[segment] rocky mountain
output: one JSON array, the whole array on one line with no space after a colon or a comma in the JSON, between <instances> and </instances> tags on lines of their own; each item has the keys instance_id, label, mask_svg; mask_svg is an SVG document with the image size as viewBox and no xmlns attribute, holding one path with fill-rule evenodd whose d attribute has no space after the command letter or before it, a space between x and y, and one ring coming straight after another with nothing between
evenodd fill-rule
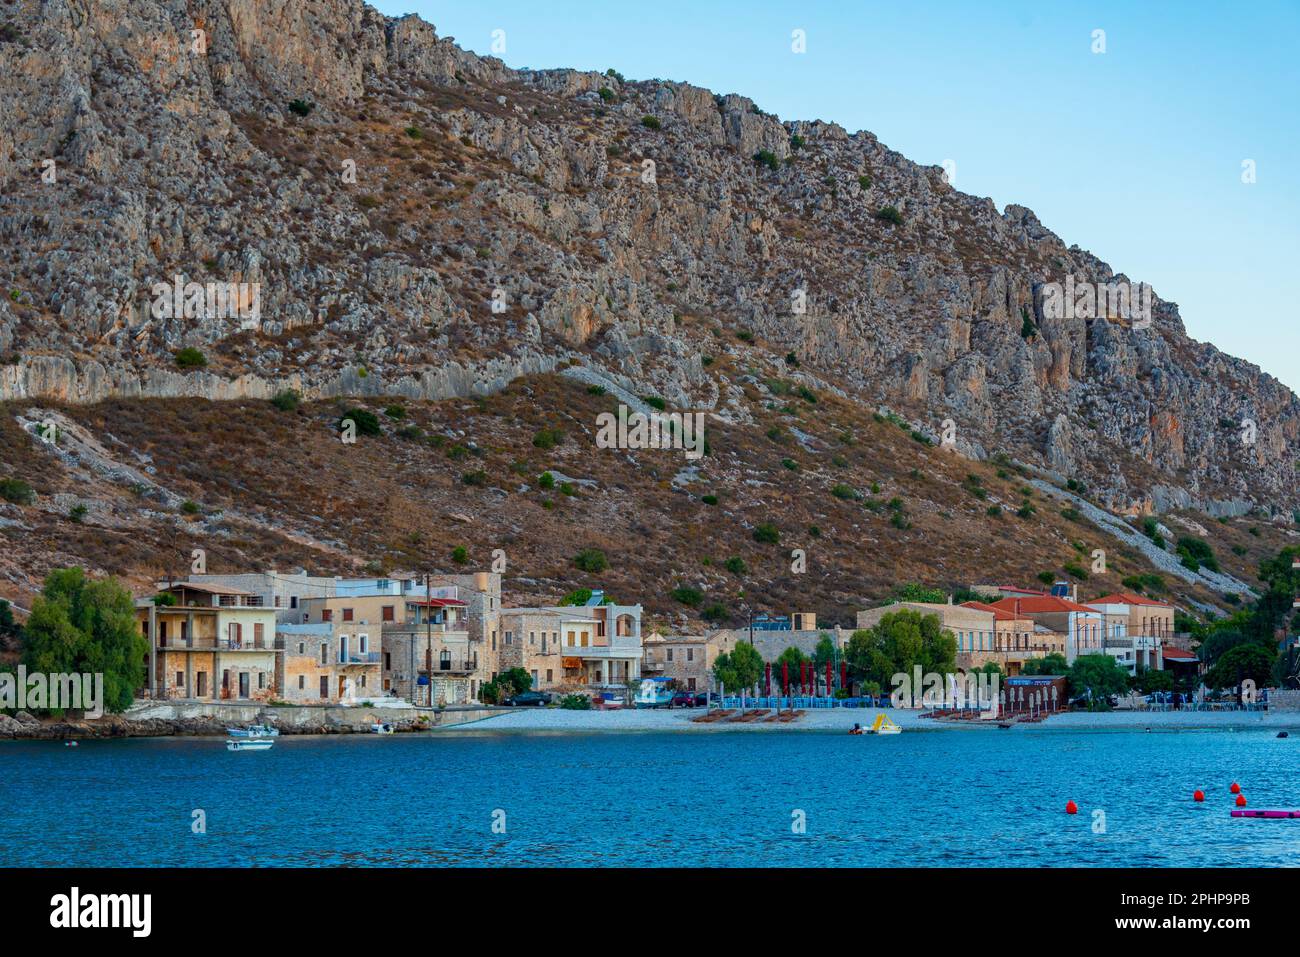
<instances>
[{"instance_id":1,"label":"rocky mountain","mask_svg":"<svg viewBox=\"0 0 1300 957\"><path fill-rule=\"evenodd\" d=\"M1097 318L1052 308L1052 285L1125 284L1130 278L1046 229L1032 212L951 189L941 169L914 164L873 137L821 121L779 120L747 98L673 82L567 70L517 70L462 49L417 17L387 18L357 0L0 0L0 354L0 397L31 430L33 409L145 398L264 399L291 388L312 401L354 396L418 402L489 395L550 372L708 414L711 428L760 429L783 408L773 380L898 420L974 462L1002 454L1061 486L1073 480L1110 511L1132 514L1192 509L1213 517L1255 516L1288 526L1299 504L1300 399L1271 376L1186 335L1175 304L1154 296L1145 323L1102 308Z\"/></svg>"}]
</instances>

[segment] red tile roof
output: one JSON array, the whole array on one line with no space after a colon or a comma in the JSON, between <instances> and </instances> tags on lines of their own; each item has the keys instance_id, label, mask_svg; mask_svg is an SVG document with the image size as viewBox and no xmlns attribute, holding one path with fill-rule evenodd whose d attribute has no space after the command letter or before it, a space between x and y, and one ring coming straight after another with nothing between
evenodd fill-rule
<instances>
[{"instance_id":1,"label":"red tile roof","mask_svg":"<svg viewBox=\"0 0 1300 957\"><path fill-rule=\"evenodd\" d=\"M994 607L1000 608L1014 613L1018 611L1022 616L1034 613L1075 612L1087 612L1093 614L1099 614L1096 610L1085 606L1071 600L1056 596L1005 598L993 603Z\"/></svg>"},{"instance_id":2,"label":"red tile roof","mask_svg":"<svg viewBox=\"0 0 1300 957\"><path fill-rule=\"evenodd\" d=\"M1169 603L1150 599L1131 593L1114 593L1091 600L1093 604L1124 604L1144 606L1153 606L1169 608L1174 607Z\"/></svg>"},{"instance_id":3,"label":"red tile roof","mask_svg":"<svg viewBox=\"0 0 1300 957\"><path fill-rule=\"evenodd\" d=\"M1162 656L1164 659L1177 661L1199 661L1198 655L1188 651L1170 646L1166 645L1162 647Z\"/></svg>"},{"instance_id":4,"label":"red tile roof","mask_svg":"<svg viewBox=\"0 0 1300 957\"><path fill-rule=\"evenodd\" d=\"M961 602L962 606L986 612L992 613L996 620L1016 620L1017 616L1012 612L992 604L976 601Z\"/></svg>"}]
</instances>

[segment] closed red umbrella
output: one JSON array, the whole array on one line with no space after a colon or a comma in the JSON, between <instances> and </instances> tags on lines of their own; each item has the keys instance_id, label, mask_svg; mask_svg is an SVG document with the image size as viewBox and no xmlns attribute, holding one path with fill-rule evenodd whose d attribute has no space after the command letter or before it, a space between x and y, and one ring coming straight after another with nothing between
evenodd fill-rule
<instances>
[{"instance_id":1,"label":"closed red umbrella","mask_svg":"<svg viewBox=\"0 0 1300 957\"><path fill-rule=\"evenodd\" d=\"M769 662L765 664L765 695L771 695L771 663Z\"/></svg>"},{"instance_id":2,"label":"closed red umbrella","mask_svg":"<svg viewBox=\"0 0 1300 957\"><path fill-rule=\"evenodd\" d=\"M842 661L840 663L840 685L842 689L848 689L848 684L846 668L846 662Z\"/></svg>"},{"instance_id":3,"label":"closed red umbrella","mask_svg":"<svg viewBox=\"0 0 1300 957\"><path fill-rule=\"evenodd\" d=\"M787 697L789 694L789 685L788 662L782 662L782 680L783 692Z\"/></svg>"},{"instance_id":4,"label":"closed red umbrella","mask_svg":"<svg viewBox=\"0 0 1300 957\"><path fill-rule=\"evenodd\" d=\"M831 661L827 660L825 667L826 671L826 693L828 697L832 694L833 675L833 667Z\"/></svg>"},{"instance_id":5,"label":"closed red umbrella","mask_svg":"<svg viewBox=\"0 0 1300 957\"><path fill-rule=\"evenodd\" d=\"M801 660L800 665L800 693L803 694L807 687L807 662Z\"/></svg>"}]
</instances>

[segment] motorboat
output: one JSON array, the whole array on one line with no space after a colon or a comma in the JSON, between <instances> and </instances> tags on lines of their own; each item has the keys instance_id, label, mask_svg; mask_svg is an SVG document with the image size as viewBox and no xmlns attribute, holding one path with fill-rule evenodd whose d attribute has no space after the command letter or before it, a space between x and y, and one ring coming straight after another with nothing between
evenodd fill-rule
<instances>
[{"instance_id":1,"label":"motorboat","mask_svg":"<svg viewBox=\"0 0 1300 957\"><path fill-rule=\"evenodd\" d=\"M391 724L382 722L375 722L371 727L372 732L378 734L383 734L387 735L395 733L395 729Z\"/></svg>"},{"instance_id":2,"label":"motorboat","mask_svg":"<svg viewBox=\"0 0 1300 957\"><path fill-rule=\"evenodd\" d=\"M246 728L227 728L228 735L235 738L253 738L278 737L280 732L277 728L267 725L257 724L259 725L252 725Z\"/></svg>"},{"instance_id":3,"label":"motorboat","mask_svg":"<svg viewBox=\"0 0 1300 957\"><path fill-rule=\"evenodd\" d=\"M245 737L237 739L230 739L226 741L226 750L231 751L263 751L271 749L275 743L272 737Z\"/></svg>"},{"instance_id":4,"label":"motorboat","mask_svg":"<svg viewBox=\"0 0 1300 957\"><path fill-rule=\"evenodd\" d=\"M670 706L674 694L669 684L672 679L661 677L643 678L639 689L634 700L636 708L655 708L663 706Z\"/></svg>"}]
</instances>

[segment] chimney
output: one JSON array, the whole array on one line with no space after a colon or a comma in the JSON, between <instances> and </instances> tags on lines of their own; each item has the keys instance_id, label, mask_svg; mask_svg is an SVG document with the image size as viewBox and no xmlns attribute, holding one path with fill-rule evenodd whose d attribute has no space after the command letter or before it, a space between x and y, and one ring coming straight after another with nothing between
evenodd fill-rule
<instances>
[{"instance_id":1,"label":"chimney","mask_svg":"<svg viewBox=\"0 0 1300 957\"><path fill-rule=\"evenodd\" d=\"M1077 604L1078 599L1077 592L1077 582L1072 587L1072 593L1073 599Z\"/></svg>"},{"instance_id":2,"label":"chimney","mask_svg":"<svg viewBox=\"0 0 1300 957\"><path fill-rule=\"evenodd\" d=\"M1018 618L1021 617L1021 599L1017 598L1015 601L1015 613Z\"/></svg>"}]
</instances>

